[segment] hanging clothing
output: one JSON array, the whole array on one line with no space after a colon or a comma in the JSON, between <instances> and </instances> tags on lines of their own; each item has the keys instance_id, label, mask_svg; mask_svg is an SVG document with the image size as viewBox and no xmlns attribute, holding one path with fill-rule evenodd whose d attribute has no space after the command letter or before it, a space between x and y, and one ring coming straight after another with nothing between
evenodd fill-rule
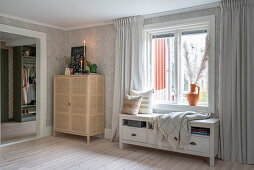
<instances>
[{"instance_id":1,"label":"hanging clothing","mask_svg":"<svg viewBox=\"0 0 254 170\"><path fill-rule=\"evenodd\" d=\"M35 66L34 66L30 69L29 76L29 84L36 84L36 73Z\"/></svg>"},{"instance_id":2,"label":"hanging clothing","mask_svg":"<svg viewBox=\"0 0 254 170\"><path fill-rule=\"evenodd\" d=\"M22 92L23 105L27 104L27 95L29 87L29 78L28 80L29 76L29 71L24 67L22 67L22 88L23 94Z\"/></svg>"}]
</instances>

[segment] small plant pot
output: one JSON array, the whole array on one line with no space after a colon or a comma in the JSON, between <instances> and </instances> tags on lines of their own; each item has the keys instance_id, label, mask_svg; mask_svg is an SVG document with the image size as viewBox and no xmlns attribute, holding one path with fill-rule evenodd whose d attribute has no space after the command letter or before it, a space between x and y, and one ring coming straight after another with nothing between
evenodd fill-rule
<instances>
[{"instance_id":1,"label":"small plant pot","mask_svg":"<svg viewBox=\"0 0 254 170\"><path fill-rule=\"evenodd\" d=\"M97 73L97 69L90 69L90 73Z\"/></svg>"},{"instance_id":2,"label":"small plant pot","mask_svg":"<svg viewBox=\"0 0 254 170\"><path fill-rule=\"evenodd\" d=\"M73 75L74 69L73 68L69 68L70 72L70 75Z\"/></svg>"},{"instance_id":3,"label":"small plant pot","mask_svg":"<svg viewBox=\"0 0 254 170\"><path fill-rule=\"evenodd\" d=\"M65 75L70 75L70 68L66 68L65 71Z\"/></svg>"},{"instance_id":4,"label":"small plant pot","mask_svg":"<svg viewBox=\"0 0 254 170\"><path fill-rule=\"evenodd\" d=\"M93 66L92 64L89 68L90 73L97 73L97 65L95 63Z\"/></svg>"}]
</instances>

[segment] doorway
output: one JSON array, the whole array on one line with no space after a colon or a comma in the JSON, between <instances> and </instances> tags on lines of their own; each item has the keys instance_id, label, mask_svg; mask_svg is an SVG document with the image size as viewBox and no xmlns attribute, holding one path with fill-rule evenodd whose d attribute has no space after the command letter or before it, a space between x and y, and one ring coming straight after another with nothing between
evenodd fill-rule
<instances>
[{"instance_id":1,"label":"doorway","mask_svg":"<svg viewBox=\"0 0 254 170\"><path fill-rule=\"evenodd\" d=\"M0 32L0 36L1 64L1 130L1 142L2 144L15 142L29 138L34 138L36 135L36 43L36 39L24 36L13 34L8 33Z\"/></svg>"},{"instance_id":2,"label":"doorway","mask_svg":"<svg viewBox=\"0 0 254 170\"><path fill-rule=\"evenodd\" d=\"M5 72L10 70L9 64L1 64L7 61L9 54L9 50L6 55L6 50L1 50L1 63L0 67L1 73L1 77L0 83L1 91L0 106L1 114L0 118L1 122L8 121L8 126L2 127L2 129L0 125L0 138L5 138L6 132L3 132L7 129L9 130L8 135L10 135L9 131L19 133L19 130L11 131L12 128L20 129L22 133L26 132L30 133L30 135L21 137L18 141L28 140L27 136L29 139L43 137L51 134L50 129L46 127L46 113L47 107L46 103L47 95L47 81L46 38L46 34L44 33L21 28L0 24L0 32L3 34L13 34L16 36L29 38L31 40L20 41L20 38L17 42L20 44L12 45L13 54L18 54L23 57L19 60L14 60L18 58L13 55L13 66L20 65L13 69L13 114L12 116L9 105L10 101L10 89L9 91L10 85L5 81L10 79ZM15 72L16 72L22 75L22 69L29 67L29 68L24 75L26 75L27 81L29 83L30 91L35 89L35 92L30 93L27 87L26 102L24 102L23 83L23 79L21 75L19 78L15 77ZM17 139L12 140L2 141L2 145L3 144L11 142L12 143L17 141ZM21 86L21 93L17 93L18 90L14 90L16 86L19 87ZM32 76L28 76L28 71L31 72ZM14 103L19 103L18 107ZM16 109L20 110L16 113ZM15 114L19 112L19 116ZM19 71L19 66L22 68ZM14 99L15 96L18 100ZM21 124L24 125L22 128Z\"/></svg>"}]
</instances>

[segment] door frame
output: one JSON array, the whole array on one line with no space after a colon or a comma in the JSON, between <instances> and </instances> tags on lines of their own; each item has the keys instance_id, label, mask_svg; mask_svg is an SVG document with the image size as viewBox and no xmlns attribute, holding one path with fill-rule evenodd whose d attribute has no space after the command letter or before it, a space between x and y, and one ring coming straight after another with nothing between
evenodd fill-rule
<instances>
[{"instance_id":1,"label":"door frame","mask_svg":"<svg viewBox=\"0 0 254 170\"><path fill-rule=\"evenodd\" d=\"M38 56L36 59L36 75L37 79L36 90L36 113L36 138L46 137L47 133L46 121L47 105L47 66L46 45L46 33L36 31L17 27L12 26L3 24L0 24L0 32L4 32L9 33L21 35L29 37L36 38L36 56ZM1 139L1 125L0 127L0 139ZM0 123L1 121L1 115L0 117ZM1 144L1 140L0 140L0 144Z\"/></svg>"}]
</instances>

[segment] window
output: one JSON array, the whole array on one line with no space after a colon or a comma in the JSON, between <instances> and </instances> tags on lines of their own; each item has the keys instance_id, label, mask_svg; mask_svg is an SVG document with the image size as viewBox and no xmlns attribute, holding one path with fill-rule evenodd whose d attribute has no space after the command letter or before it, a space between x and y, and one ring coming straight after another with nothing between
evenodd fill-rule
<instances>
[{"instance_id":1,"label":"window","mask_svg":"<svg viewBox=\"0 0 254 170\"><path fill-rule=\"evenodd\" d=\"M194 83L197 78L200 67L205 53L206 45L207 28L190 28L186 29L177 29L170 33L161 33L152 35L152 47L153 81L153 86L155 91L154 98L155 102L160 103L166 102L170 102L176 104L188 104L186 99L186 95L189 91L189 84ZM205 67L200 76L201 77L197 83L200 87L200 96L199 105L208 105L208 62L202 65Z\"/></svg>"},{"instance_id":2,"label":"window","mask_svg":"<svg viewBox=\"0 0 254 170\"><path fill-rule=\"evenodd\" d=\"M214 18L212 17L201 17L197 20L203 20L195 23L195 19L186 22L182 21L182 26L178 22L174 28L173 23L161 25L158 24L147 26L146 31L148 45L147 46L148 58L151 67L148 70L150 74L150 83L154 90L154 104L170 104L175 106L179 105L184 106L185 109L188 109L188 104L186 96L190 89L190 84L196 82L197 76L198 78L197 84L200 88L200 97L198 107L206 108L199 111L208 111L213 112L214 110L214 56L214 29L212 26L214 23ZM208 60L202 62L206 51L208 51ZM206 41L209 42L209 50L206 49L207 45ZM200 70L202 70L202 75L198 74ZM200 69L202 65L204 69ZM209 41L206 40L209 36Z\"/></svg>"},{"instance_id":3,"label":"window","mask_svg":"<svg viewBox=\"0 0 254 170\"><path fill-rule=\"evenodd\" d=\"M190 91L189 86L189 84L198 82L197 83L200 88L200 94L199 105L208 105L208 63L209 61L202 63L202 61L205 56L206 45L207 29L198 29L200 30L182 31L180 37L180 50L179 75L180 73L179 80L180 85L179 90L179 101L183 103L187 103L186 98L186 94ZM188 73L188 69L187 66L188 66L190 65L195 68L189 68L193 74L191 80ZM188 53L189 63L190 64L186 63L187 58L186 60L187 55L186 52ZM200 78L197 82L197 77L198 77L200 75ZM201 76L200 74L199 74L201 70L202 71ZM203 66L204 69L200 68Z\"/></svg>"}]
</instances>

